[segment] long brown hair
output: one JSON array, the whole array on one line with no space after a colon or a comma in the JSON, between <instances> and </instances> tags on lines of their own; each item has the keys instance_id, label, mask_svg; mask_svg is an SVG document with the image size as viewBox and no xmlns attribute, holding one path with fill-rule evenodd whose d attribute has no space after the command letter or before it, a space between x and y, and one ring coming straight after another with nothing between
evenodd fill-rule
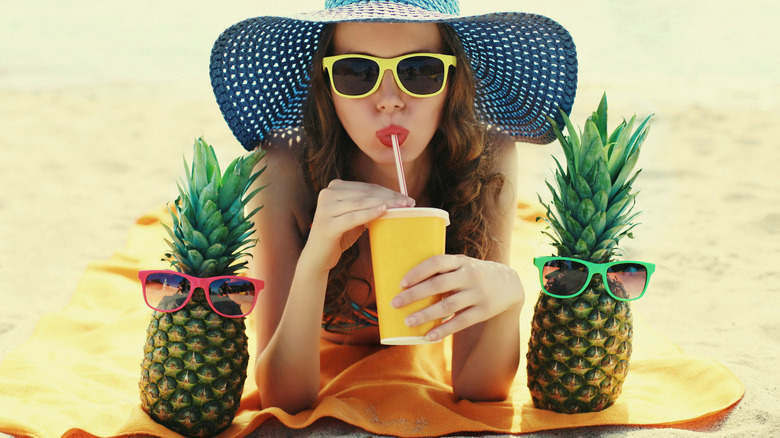
<instances>
[{"instance_id":1,"label":"long brown hair","mask_svg":"<svg viewBox=\"0 0 780 438\"><path fill-rule=\"evenodd\" d=\"M451 224L447 229L446 252L484 259L498 240L489 225L494 222L497 208L498 195L504 183L504 177L496 171L495 152L490 143L500 138L477 119L474 107L476 84L466 53L455 31L449 25L437 24L448 51L457 57L457 66L450 76L448 89L440 124L428 147L432 154L432 167L427 189L432 207L440 208L449 212ZM322 69L322 59L330 53L335 24L323 27L318 48L314 56L309 93L303 109L305 139L302 165L311 189L316 193L323 189L334 179L354 179L349 167L351 159L358 149L339 121L329 94L329 83ZM352 312L347 290L349 281L368 281L350 276L349 269L359 256L358 244L345 251L330 275L326 294L324 323L326 331L337 316L349 318Z\"/></svg>"}]
</instances>

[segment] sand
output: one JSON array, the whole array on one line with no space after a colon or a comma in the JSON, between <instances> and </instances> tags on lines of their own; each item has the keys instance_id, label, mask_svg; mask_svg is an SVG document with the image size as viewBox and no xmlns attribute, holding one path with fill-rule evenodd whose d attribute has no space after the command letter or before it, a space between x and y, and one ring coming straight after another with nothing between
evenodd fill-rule
<instances>
[{"instance_id":1,"label":"sand","mask_svg":"<svg viewBox=\"0 0 780 438\"><path fill-rule=\"evenodd\" d=\"M780 267L780 185L776 169L780 159L775 125L780 103L780 64L771 53L780 35L773 24L780 16L778 4L755 1L739 8L726 1L672 1L626 2L598 0L586 4L560 1L527 1L524 10L552 16L573 32L580 56L580 85L572 117L580 125L607 90L612 117L656 114L640 160L638 208L644 211L634 240L624 243L630 257L658 264L648 294L634 306L647 322L693 356L711 357L731 369L746 385L745 398L720 421L673 429L610 427L576 431L583 436L771 436L780 434L780 377L774 369L780 361ZM197 8L187 1L125 3L87 0L66 7L35 0L19 3L0 0L0 121L3 145L0 171L0 358L29 337L40 315L66 306L86 265L107 257L122 246L134 219L174 197L183 154L190 155L193 138L203 135L216 146L223 163L242 151L220 116L209 87L206 66L211 43L222 29L244 17L284 12L276 8L232 1ZM521 197L532 202L538 192L547 197L544 180L552 175L552 154L559 154L557 146L519 145ZM296 433L271 422L252 436L372 436L333 420ZM513 1L463 2L462 13L515 9ZM294 2L294 10L317 8L321 2ZM542 433L533 436L567 436L572 431Z\"/></svg>"}]
</instances>

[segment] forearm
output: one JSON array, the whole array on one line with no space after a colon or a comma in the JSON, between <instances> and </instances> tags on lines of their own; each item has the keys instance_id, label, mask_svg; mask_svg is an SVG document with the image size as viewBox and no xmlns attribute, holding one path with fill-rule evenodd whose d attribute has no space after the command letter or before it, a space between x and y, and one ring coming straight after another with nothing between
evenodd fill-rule
<instances>
[{"instance_id":1,"label":"forearm","mask_svg":"<svg viewBox=\"0 0 780 438\"><path fill-rule=\"evenodd\" d=\"M506 310L490 319L475 325L453 335L453 363L452 376L453 390L456 396L474 401L496 401L506 399L519 366L520 352L520 338L519 317L523 302L521 301L511 306Z\"/></svg>"},{"instance_id":2,"label":"forearm","mask_svg":"<svg viewBox=\"0 0 780 438\"><path fill-rule=\"evenodd\" d=\"M327 282L328 270L314 269L310 256L304 248L297 265L285 308L279 323L267 346L257 358L255 373L263 407L273 406L281 408L288 412L293 413L309 408L315 401L319 391L320 379L320 358L319 354L320 326Z\"/></svg>"}]
</instances>

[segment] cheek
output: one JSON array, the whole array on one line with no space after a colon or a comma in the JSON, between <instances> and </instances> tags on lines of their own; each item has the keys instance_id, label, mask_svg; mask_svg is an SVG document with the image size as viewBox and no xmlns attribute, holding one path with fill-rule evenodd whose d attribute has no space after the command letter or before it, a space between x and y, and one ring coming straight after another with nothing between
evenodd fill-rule
<instances>
[{"instance_id":1,"label":"cheek","mask_svg":"<svg viewBox=\"0 0 780 438\"><path fill-rule=\"evenodd\" d=\"M429 99L424 104L420 106L416 112L416 119L428 129L425 130L433 134L439 126L444 110L444 103L445 99L443 94Z\"/></svg>"},{"instance_id":2,"label":"cheek","mask_svg":"<svg viewBox=\"0 0 780 438\"><path fill-rule=\"evenodd\" d=\"M338 96L334 96L333 103L338 118L348 133L352 134L352 127L361 125L361 116L364 112L355 107L357 102L353 100L342 98Z\"/></svg>"},{"instance_id":3,"label":"cheek","mask_svg":"<svg viewBox=\"0 0 780 438\"><path fill-rule=\"evenodd\" d=\"M366 106L360 99L347 99L334 96L333 104L338 118L347 134L360 149L363 149L376 140L375 133L375 129L369 129L373 124L371 118L371 108Z\"/></svg>"}]
</instances>

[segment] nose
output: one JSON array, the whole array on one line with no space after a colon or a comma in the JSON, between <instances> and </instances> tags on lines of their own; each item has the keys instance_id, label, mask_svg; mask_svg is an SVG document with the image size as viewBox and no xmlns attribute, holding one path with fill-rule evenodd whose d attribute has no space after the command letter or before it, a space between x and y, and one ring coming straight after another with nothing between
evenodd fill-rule
<instances>
[{"instance_id":1,"label":"nose","mask_svg":"<svg viewBox=\"0 0 780 438\"><path fill-rule=\"evenodd\" d=\"M394 111L404 107L404 103L401 97L403 92L398 86L391 70L386 70L383 75L379 88L376 92L378 97L377 104L377 109L382 112Z\"/></svg>"}]
</instances>

